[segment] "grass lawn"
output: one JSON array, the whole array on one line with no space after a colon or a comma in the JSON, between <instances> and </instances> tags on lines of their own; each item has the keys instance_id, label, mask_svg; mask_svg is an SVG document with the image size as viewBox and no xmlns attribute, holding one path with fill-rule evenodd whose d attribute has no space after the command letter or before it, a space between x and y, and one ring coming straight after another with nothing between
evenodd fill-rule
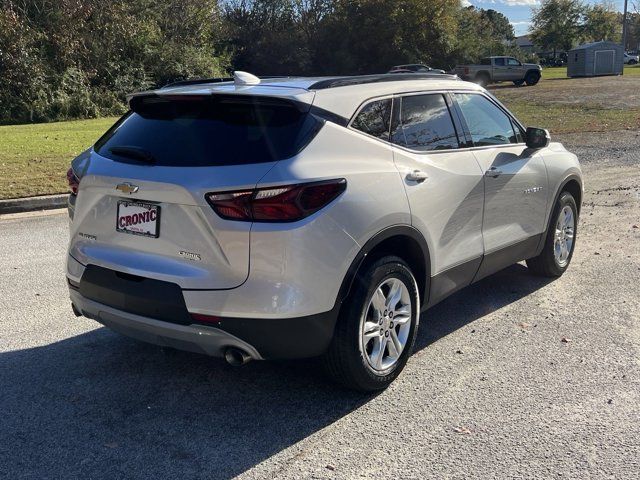
<instances>
[{"instance_id":1,"label":"grass lawn","mask_svg":"<svg viewBox=\"0 0 640 480\"><path fill-rule=\"evenodd\" d=\"M505 83L489 87L492 91L524 124L548 128L552 133L590 132L640 129L640 97L637 93L640 86L640 65L625 67L623 76L611 76L584 78L566 78L566 67L543 69L542 80L534 87L518 87Z\"/></svg>"},{"instance_id":2,"label":"grass lawn","mask_svg":"<svg viewBox=\"0 0 640 480\"><path fill-rule=\"evenodd\" d=\"M67 192L66 172L70 162L75 156L94 143L116 120L116 117L87 120L39 124L0 126L0 199L20 197Z\"/></svg>"},{"instance_id":3,"label":"grass lawn","mask_svg":"<svg viewBox=\"0 0 640 480\"><path fill-rule=\"evenodd\" d=\"M553 79L566 78L567 68L565 67L550 67L548 68L543 68L543 79ZM636 65L630 66L624 66L624 75L640 76L640 64Z\"/></svg>"}]
</instances>

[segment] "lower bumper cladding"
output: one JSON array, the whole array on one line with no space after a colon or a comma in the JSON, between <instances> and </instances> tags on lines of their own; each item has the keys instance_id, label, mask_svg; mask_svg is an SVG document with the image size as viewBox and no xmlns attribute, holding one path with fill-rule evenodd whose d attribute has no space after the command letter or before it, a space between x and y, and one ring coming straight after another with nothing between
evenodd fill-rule
<instances>
[{"instance_id":1,"label":"lower bumper cladding","mask_svg":"<svg viewBox=\"0 0 640 480\"><path fill-rule=\"evenodd\" d=\"M187 325L177 324L145 317L121 311L93 301L84 297L77 291L71 288L70 295L74 309L86 317L95 320L114 331L142 341L154 344L203 354L216 357L224 357L225 350L229 348L236 348L248 353L253 360L263 360L262 356L253 346L229 333L217 328L199 324Z\"/></svg>"}]
</instances>

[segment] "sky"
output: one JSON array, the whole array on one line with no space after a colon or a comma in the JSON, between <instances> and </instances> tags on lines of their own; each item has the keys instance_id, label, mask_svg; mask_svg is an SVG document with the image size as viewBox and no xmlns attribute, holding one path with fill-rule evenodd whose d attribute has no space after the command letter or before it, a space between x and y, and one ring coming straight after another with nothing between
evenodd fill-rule
<instances>
[{"instance_id":1,"label":"sky","mask_svg":"<svg viewBox=\"0 0 640 480\"><path fill-rule=\"evenodd\" d=\"M539 5L539 0L462 0L462 4L469 4L479 8L496 10L508 17L514 28L516 36L527 34L529 27L532 13L531 8ZM614 0L613 2L620 12L623 12L624 0ZM596 0L587 0L586 3L592 4L599 3ZM629 9L631 9L631 0L629 0Z\"/></svg>"}]
</instances>

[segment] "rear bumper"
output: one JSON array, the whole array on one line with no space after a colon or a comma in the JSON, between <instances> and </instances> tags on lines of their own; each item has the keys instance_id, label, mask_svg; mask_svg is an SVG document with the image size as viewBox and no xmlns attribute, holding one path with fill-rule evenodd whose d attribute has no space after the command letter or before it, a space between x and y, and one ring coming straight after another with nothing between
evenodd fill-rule
<instances>
[{"instance_id":1,"label":"rear bumper","mask_svg":"<svg viewBox=\"0 0 640 480\"><path fill-rule=\"evenodd\" d=\"M76 289L70 288L70 297L73 304L83 316L95 320L114 331L141 341L222 358L225 348L234 347L244 350L254 359L263 359L259 352L251 345L220 329L202 325L186 325L176 324L132 314L95 302L84 297Z\"/></svg>"},{"instance_id":2,"label":"rear bumper","mask_svg":"<svg viewBox=\"0 0 640 480\"><path fill-rule=\"evenodd\" d=\"M212 325L194 322L190 324L176 323L127 312L86 298L75 287L69 286L70 298L75 309L85 317L95 320L114 331L145 342L203 354L216 357L222 357L226 349L232 347L238 348L249 354L254 360L308 358L318 356L326 351L332 338L339 308L337 306L329 312L302 317L281 319L265 318L219 318Z\"/></svg>"}]
</instances>

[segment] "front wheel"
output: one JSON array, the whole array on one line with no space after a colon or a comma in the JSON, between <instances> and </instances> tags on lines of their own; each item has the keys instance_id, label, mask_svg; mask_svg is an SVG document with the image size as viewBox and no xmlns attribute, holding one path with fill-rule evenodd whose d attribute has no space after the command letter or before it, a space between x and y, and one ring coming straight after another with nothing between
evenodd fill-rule
<instances>
[{"instance_id":1,"label":"front wheel","mask_svg":"<svg viewBox=\"0 0 640 480\"><path fill-rule=\"evenodd\" d=\"M408 265L400 257L388 256L380 259L367 267L363 275L359 275L352 292L340 313L332 342L324 358L324 364L329 375L338 382L351 389L369 392L384 389L398 376L404 367L411 353L417 333L420 304L417 283Z\"/></svg>"},{"instance_id":2,"label":"front wheel","mask_svg":"<svg viewBox=\"0 0 640 480\"><path fill-rule=\"evenodd\" d=\"M565 272L569 265L574 251L577 232L577 207L574 197L568 192L563 192L555 205L552 215L552 222L546 235L545 242L542 252L536 257L527 260L527 266L534 274L550 277L559 277Z\"/></svg>"},{"instance_id":3,"label":"front wheel","mask_svg":"<svg viewBox=\"0 0 640 480\"><path fill-rule=\"evenodd\" d=\"M541 78L540 73L536 72L529 72L525 77L525 81L528 86L532 86L537 84Z\"/></svg>"},{"instance_id":4,"label":"front wheel","mask_svg":"<svg viewBox=\"0 0 640 480\"><path fill-rule=\"evenodd\" d=\"M520 79L522 80L515 80L513 81L514 85L519 87L520 86L524 84L524 80Z\"/></svg>"}]
</instances>

